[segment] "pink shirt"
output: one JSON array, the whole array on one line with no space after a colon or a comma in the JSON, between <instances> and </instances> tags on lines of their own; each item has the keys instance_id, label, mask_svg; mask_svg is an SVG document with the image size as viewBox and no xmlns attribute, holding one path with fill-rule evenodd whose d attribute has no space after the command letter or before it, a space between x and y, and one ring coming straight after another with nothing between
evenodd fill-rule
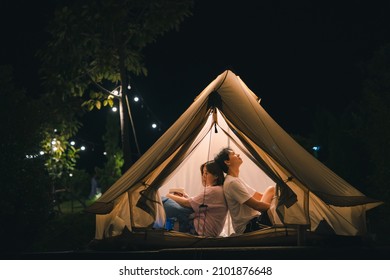
<instances>
[{"instance_id":1,"label":"pink shirt","mask_svg":"<svg viewBox=\"0 0 390 280\"><path fill-rule=\"evenodd\" d=\"M208 186L198 195L194 197L189 198L189 201L195 213L194 222L194 226L197 233L201 236L212 237L216 237L220 235L224 227L227 215L228 210L222 186ZM199 212L199 206L202 204L207 205L207 208L201 208Z\"/></svg>"}]
</instances>

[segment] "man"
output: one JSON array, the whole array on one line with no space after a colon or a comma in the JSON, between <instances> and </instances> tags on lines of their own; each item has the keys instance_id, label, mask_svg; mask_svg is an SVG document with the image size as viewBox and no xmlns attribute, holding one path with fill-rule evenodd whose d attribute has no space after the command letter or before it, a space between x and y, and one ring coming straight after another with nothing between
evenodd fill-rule
<instances>
[{"instance_id":1,"label":"man","mask_svg":"<svg viewBox=\"0 0 390 280\"><path fill-rule=\"evenodd\" d=\"M240 167L243 161L240 157L240 155L235 153L231 148L223 148L214 159L220 166L227 175L226 175L223 187L225 196L231 216L233 227L236 233L244 233L256 230L261 229L263 225L272 225L268 216L267 211L270 207L270 204L275 194L275 186L269 186L262 195L239 178Z\"/></svg>"}]
</instances>

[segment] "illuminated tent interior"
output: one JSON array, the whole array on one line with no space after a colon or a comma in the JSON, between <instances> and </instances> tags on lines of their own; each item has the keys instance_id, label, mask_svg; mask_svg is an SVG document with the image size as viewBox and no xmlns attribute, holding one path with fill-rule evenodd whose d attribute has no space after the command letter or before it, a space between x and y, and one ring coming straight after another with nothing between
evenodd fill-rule
<instances>
[{"instance_id":1,"label":"illuminated tent interior","mask_svg":"<svg viewBox=\"0 0 390 280\"><path fill-rule=\"evenodd\" d=\"M146 236L153 236L154 243L164 242L165 246L179 247L204 246L231 246L261 244L260 240L261 236L283 236L300 228L309 233L326 233L343 236L364 236L366 232L366 211L380 205L380 201L367 197L324 165L302 147L272 119L260 104L260 100L245 84L242 80L228 69L221 74L199 94L191 105L180 117L151 147L148 151L123 174L87 211L96 214L96 227L95 240L103 240L122 235L125 227L129 238L134 238L133 243L148 242ZM212 238L165 230L165 214L161 202L161 196L166 194L171 187L183 187L190 196L195 195L202 191L202 187L199 168L202 163L213 158L223 147L230 147L243 158L240 175L243 180L261 192L269 185L275 185L277 189L277 199L273 200L270 211L276 222L273 227L255 232L240 235L234 234L228 218L222 237Z\"/></svg>"}]
</instances>

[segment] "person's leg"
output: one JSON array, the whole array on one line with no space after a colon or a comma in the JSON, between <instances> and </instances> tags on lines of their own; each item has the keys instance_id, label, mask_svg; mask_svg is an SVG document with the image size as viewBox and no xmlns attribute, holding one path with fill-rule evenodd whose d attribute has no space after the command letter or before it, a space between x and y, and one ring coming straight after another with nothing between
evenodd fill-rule
<instances>
[{"instance_id":1,"label":"person's leg","mask_svg":"<svg viewBox=\"0 0 390 280\"><path fill-rule=\"evenodd\" d=\"M276 189L275 191L275 186L269 186L265 191L261 200L262 202L271 203L272 200L275 195ZM269 214L268 216L268 211L263 211L262 210L261 215L259 218L259 223L263 225L272 226L273 224L270 219Z\"/></svg>"},{"instance_id":2,"label":"person's leg","mask_svg":"<svg viewBox=\"0 0 390 280\"><path fill-rule=\"evenodd\" d=\"M192 208L184 207L180 206L178 203L171 199L163 197L162 199L164 208L166 214L166 218L173 218L173 217L177 219L179 223L179 231L182 232L189 232L190 226L190 222L189 224L190 219L189 216L194 212Z\"/></svg>"},{"instance_id":3,"label":"person's leg","mask_svg":"<svg viewBox=\"0 0 390 280\"><path fill-rule=\"evenodd\" d=\"M262 202L271 203L272 200L275 194L275 186L269 186L265 191L263 194L262 198L261 199Z\"/></svg>"}]
</instances>

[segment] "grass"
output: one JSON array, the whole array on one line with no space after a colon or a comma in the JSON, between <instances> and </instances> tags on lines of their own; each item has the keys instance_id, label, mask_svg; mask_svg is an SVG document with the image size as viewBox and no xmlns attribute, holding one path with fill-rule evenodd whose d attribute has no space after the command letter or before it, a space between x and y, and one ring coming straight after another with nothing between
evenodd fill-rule
<instances>
[{"instance_id":1,"label":"grass","mask_svg":"<svg viewBox=\"0 0 390 280\"><path fill-rule=\"evenodd\" d=\"M48 221L44 228L40 229L35 237L33 244L28 248L27 252L44 252L67 251L73 251L84 250L90 241L94 238L95 232L95 216L96 215L84 212L84 206L78 201L65 201L56 207L57 213L55 217ZM87 207L89 205L94 201L90 200L85 202Z\"/></svg>"}]
</instances>

